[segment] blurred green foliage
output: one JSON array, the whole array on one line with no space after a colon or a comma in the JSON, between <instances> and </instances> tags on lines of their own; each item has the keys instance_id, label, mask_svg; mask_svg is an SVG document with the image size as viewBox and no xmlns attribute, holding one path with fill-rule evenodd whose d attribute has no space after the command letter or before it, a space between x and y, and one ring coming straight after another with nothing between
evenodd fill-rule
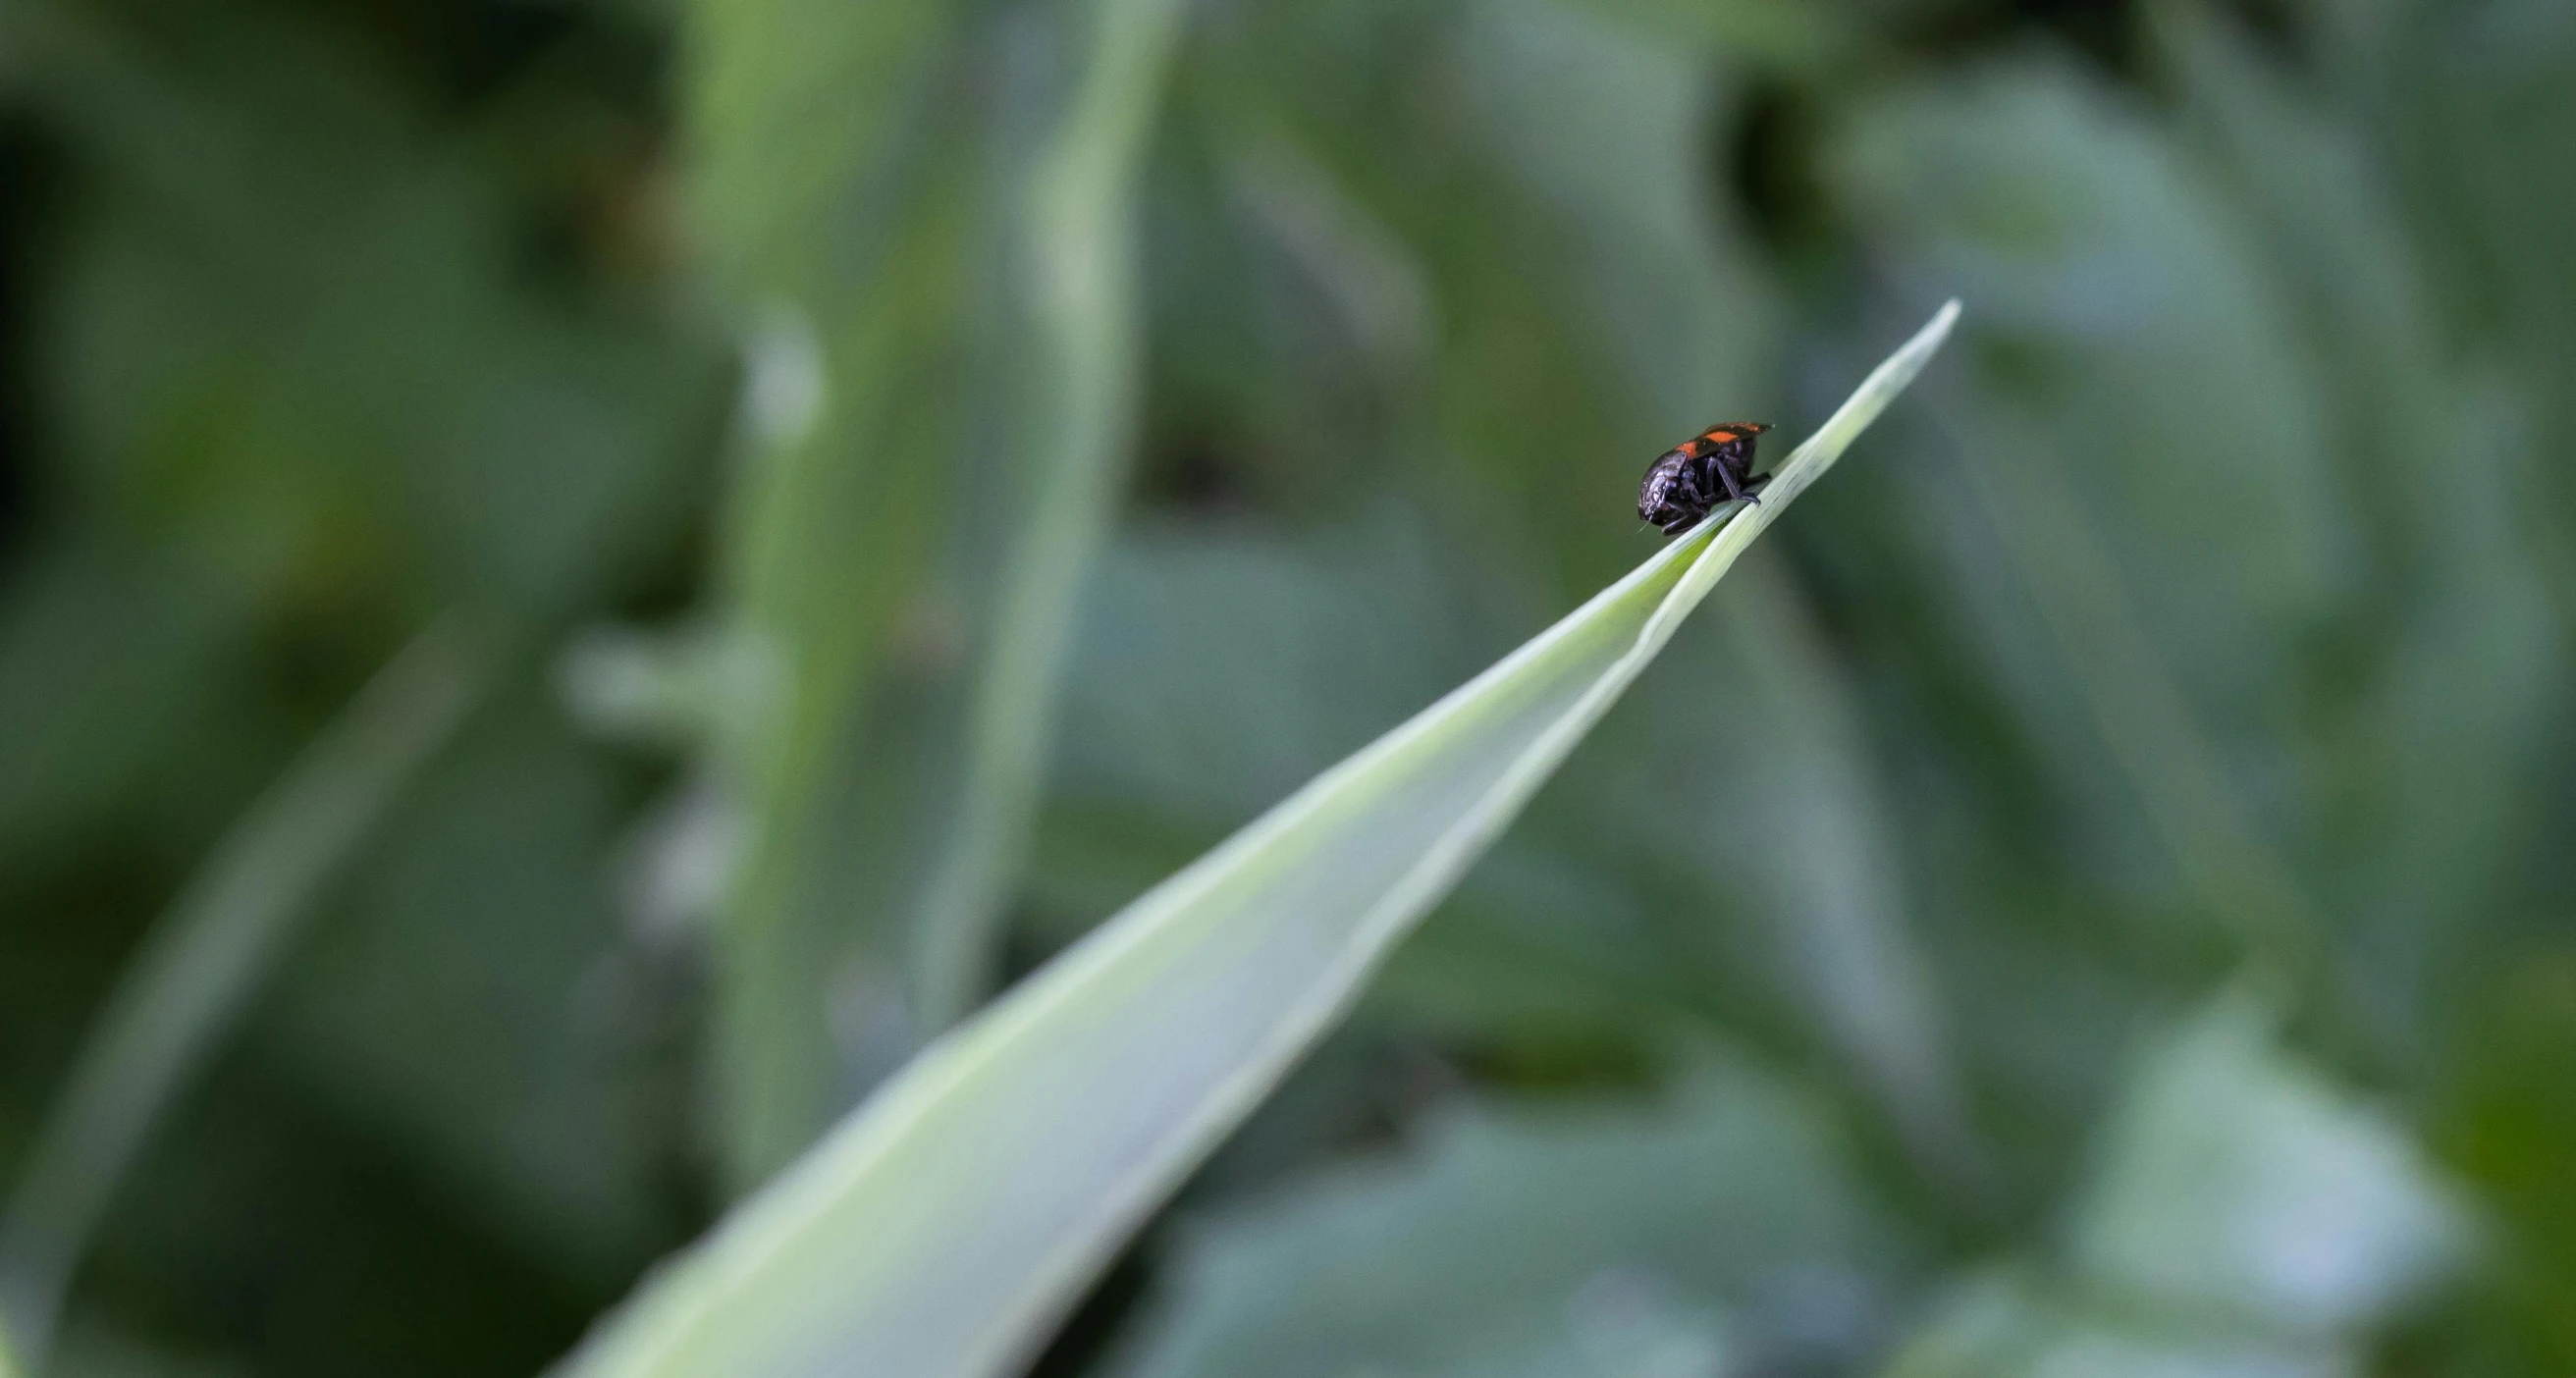
<instances>
[{"instance_id":1,"label":"blurred green foliage","mask_svg":"<svg viewBox=\"0 0 2576 1378\"><path fill-rule=\"evenodd\" d=\"M46 1374L527 1373L961 1011L1641 558L1629 487L1657 449L1722 416L1806 429L1935 301L1965 298L1963 335L1848 467L1742 566L1330 1039L1112 1271L1039 1365L1044 1374L2565 1373L2576 1349L2576 821L2566 635L2576 611L2575 13L2553 0L1837 0L1076 0L245 0L26 0L0 23L0 1184L16 1185L120 976L424 627L472 626L495 666L470 715L319 868L311 901L199 1045L81 1263Z\"/></svg>"}]
</instances>

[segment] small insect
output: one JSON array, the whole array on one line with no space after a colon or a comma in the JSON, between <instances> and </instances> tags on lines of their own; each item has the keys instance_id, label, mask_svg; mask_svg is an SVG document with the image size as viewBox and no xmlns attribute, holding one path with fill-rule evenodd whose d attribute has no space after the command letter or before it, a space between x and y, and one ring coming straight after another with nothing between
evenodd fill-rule
<instances>
[{"instance_id":1,"label":"small insect","mask_svg":"<svg viewBox=\"0 0 2576 1378\"><path fill-rule=\"evenodd\" d=\"M1730 422L1714 425L1659 457L1646 472L1639 494L1639 516L1672 536L1697 523L1721 502L1735 498L1757 504L1756 483L1750 473L1758 435L1771 428L1765 423Z\"/></svg>"}]
</instances>

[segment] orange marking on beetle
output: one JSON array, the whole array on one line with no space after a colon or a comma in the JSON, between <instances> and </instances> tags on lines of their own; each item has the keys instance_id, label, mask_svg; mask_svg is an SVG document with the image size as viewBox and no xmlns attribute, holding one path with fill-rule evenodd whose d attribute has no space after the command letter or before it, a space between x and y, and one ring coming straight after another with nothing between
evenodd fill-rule
<instances>
[{"instance_id":1,"label":"orange marking on beetle","mask_svg":"<svg viewBox=\"0 0 2576 1378\"><path fill-rule=\"evenodd\" d=\"M1760 502L1755 490L1765 481L1751 475L1756 436L1772 428L1768 423L1732 422L1713 425L1659 457L1649 469L1640 487L1639 516L1669 534L1678 534L1728 501Z\"/></svg>"}]
</instances>

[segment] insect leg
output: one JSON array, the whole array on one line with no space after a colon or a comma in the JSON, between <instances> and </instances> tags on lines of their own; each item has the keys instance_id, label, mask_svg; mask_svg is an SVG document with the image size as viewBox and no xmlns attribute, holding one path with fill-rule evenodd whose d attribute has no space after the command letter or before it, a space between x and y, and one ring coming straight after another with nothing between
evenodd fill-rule
<instances>
[{"instance_id":1,"label":"insect leg","mask_svg":"<svg viewBox=\"0 0 2576 1378\"><path fill-rule=\"evenodd\" d=\"M1722 481L1728 497L1741 500L1749 504L1758 505L1761 500L1752 492L1749 478L1740 482L1732 467L1720 460L1713 465L1717 478Z\"/></svg>"},{"instance_id":2,"label":"insect leg","mask_svg":"<svg viewBox=\"0 0 2576 1378\"><path fill-rule=\"evenodd\" d=\"M1704 456L1695 458L1683 466L1683 473L1691 495L1691 505L1703 511L1719 501L1719 491L1712 472L1713 460Z\"/></svg>"}]
</instances>

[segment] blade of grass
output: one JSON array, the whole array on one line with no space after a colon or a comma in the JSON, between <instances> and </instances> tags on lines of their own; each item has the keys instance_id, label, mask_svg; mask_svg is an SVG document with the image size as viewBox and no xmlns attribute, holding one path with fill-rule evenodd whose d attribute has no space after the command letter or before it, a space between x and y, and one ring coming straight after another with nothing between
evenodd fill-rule
<instances>
[{"instance_id":1,"label":"blade of grass","mask_svg":"<svg viewBox=\"0 0 2576 1378\"><path fill-rule=\"evenodd\" d=\"M1924 366L1956 319L1953 302L1891 358L1781 468L1761 503L1708 520L1478 677L1336 767L1146 895L916 1060L817 1146L655 1279L557 1371L566 1378L849 1373L964 1378L1004 1373L1025 1359L1122 1240L1348 1006L1380 959L1449 888L1649 662L1732 563Z\"/></svg>"},{"instance_id":2,"label":"blade of grass","mask_svg":"<svg viewBox=\"0 0 2576 1378\"><path fill-rule=\"evenodd\" d=\"M808 0L698 5L705 55L698 115L708 219L745 298L779 303L779 348L753 375L751 418L766 421L725 545L737 622L773 696L728 742L715 773L750 842L719 927L713 1074L728 1185L747 1189L792 1159L859 1097L989 992L994 930L1022 863L1074 596L1115 510L1138 388L1132 194L1183 17L1178 0L1097 0L996 27L953 0L889 0L909 18L872 18L832 57L813 54L814 32L849 29L837 9ZM872 105L845 93L888 86L859 78L901 71L903 100ZM1070 68L1059 82L1048 54L1061 44ZM958 101L954 91L991 88L995 100Z\"/></svg>"},{"instance_id":3,"label":"blade of grass","mask_svg":"<svg viewBox=\"0 0 2576 1378\"><path fill-rule=\"evenodd\" d=\"M2011 420L1988 416L1978 436L1964 435L1947 417L1935 420L1963 458L1972 497L1991 514L1998 545L2017 574L2113 757L2128 778L2151 824L2185 878L2215 914L2235 926L2250 956L2295 979L2314 973L2327 923L2294 868L2266 841L2224 769L2212 739L2138 615L2119 572L2104 555L2109 543L2041 442L2030 441Z\"/></svg>"},{"instance_id":4,"label":"blade of grass","mask_svg":"<svg viewBox=\"0 0 2576 1378\"><path fill-rule=\"evenodd\" d=\"M874 785L904 780L920 759L946 749L941 723L917 705L951 691L953 623L935 579L947 541L945 478L956 466L958 405L944 382L961 366L980 129L939 126L927 138L933 155L893 192L846 196L851 205L904 207L869 235L837 222L808 228L807 238L861 245L845 275L879 291L838 291L812 284L835 276L784 249L740 273L779 305L751 357L746 454L717 551L723 616L741 646L750 693L715 738L710 770L746 845L727 881L716 932L709 1065L718 1153L728 1189L747 1189L793 1158L846 1104L844 1083L881 1076L918 1046L900 985L905 943L898 923L910 839ZM774 118L701 133L711 185L732 186L734 162L775 168L777 196L802 203L789 175L804 153ZM722 53L731 27L775 6L711 6L705 48ZM836 1038L834 1004L865 1011ZM897 655L908 624L923 653ZM888 42L931 42L904 30Z\"/></svg>"},{"instance_id":5,"label":"blade of grass","mask_svg":"<svg viewBox=\"0 0 2576 1378\"><path fill-rule=\"evenodd\" d=\"M1987 1151L1972 1127L1932 969L1909 919L1876 762L1872 759L1848 674L1836 663L1812 612L1779 559L1755 559L1737 574L1737 588L1716 615L1744 675L1747 720L1763 725L1762 740L1742 745L1746 792L1759 792L1763 830L1752 844L1765 863L1758 878L1774 897L1768 908L1806 983L1820 1025L1869 1087L1918 1165L1968 1207L1986 1204L1991 1188Z\"/></svg>"},{"instance_id":6,"label":"blade of grass","mask_svg":"<svg viewBox=\"0 0 2576 1378\"><path fill-rule=\"evenodd\" d=\"M443 623L418 637L377 675L225 837L146 936L103 1007L30 1151L27 1168L0 1220L0 1312L24 1362L41 1368L65 1291L116 1186L163 1115L264 983L316 895L463 719L488 680L489 652L457 624Z\"/></svg>"},{"instance_id":7,"label":"blade of grass","mask_svg":"<svg viewBox=\"0 0 2576 1378\"><path fill-rule=\"evenodd\" d=\"M746 1191L793 1158L867 1085L917 1050L920 1038L902 982L909 944L901 923L914 879L913 778L944 773L951 731L937 707L957 695L964 600L941 580L954 537L953 480L971 408L958 393L972 355L973 283L985 275L999 106L942 98L960 63L967 6L956 0L887 0L855 7L819 0L713 0L685 7L689 39L682 73L692 197L715 281L760 322L746 355L741 468L729 490L715 550L716 617L737 646L743 692L719 719L706 766L743 853L726 874L715 931L707 1063L714 1150L727 1191Z\"/></svg>"},{"instance_id":8,"label":"blade of grass","mask_svg":"<svg viewBox=\"0 0 2576 1378\"><path fill-rule=\"evenodd\" d=\"M924 1028L938 1030L960 1019L988 992L996 923L1023 860L1080 580L1111 523L1135 412L1139 348L1133 257L1134 185L1182 22L1180 0L1127 0L1102 6L1083 84L1035 179L1021 246L1034 287L1029 312L1046 356L1026 392L1019 432L1036 471L1027 524L1012 554L997 601L991 649L976 680L966 732L963 796L914 922L921 950L915 984Z\"/></svg>"}]
</instances>

